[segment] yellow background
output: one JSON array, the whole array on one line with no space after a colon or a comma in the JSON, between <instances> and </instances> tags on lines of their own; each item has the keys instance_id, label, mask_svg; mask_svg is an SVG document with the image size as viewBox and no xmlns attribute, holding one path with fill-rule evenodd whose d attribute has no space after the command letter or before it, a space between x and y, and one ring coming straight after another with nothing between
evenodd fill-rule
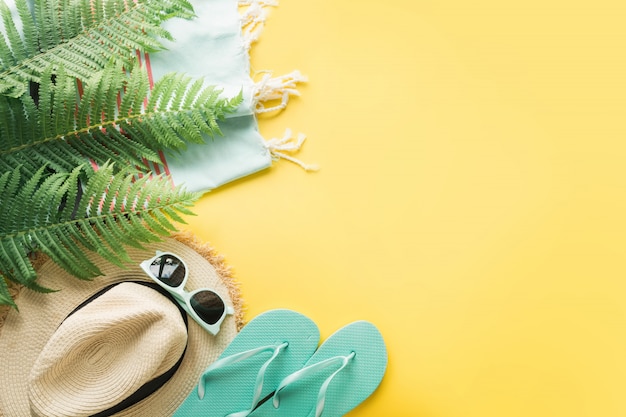
<instances>
[{"instance_id":1,"label":"yellow background","mask_svg":"<svg viewBox=\"0 0 626 417\"><path fill-rule=\"evenodd\" d=\"M626 409L626 3L620 1L390 0L386 1L284 0L271 14L261 39L252 49L254 70L274 69L276 76L298 68L311 79L280 116L260 118L260 128L265 137L281 137L287 126L309 137L298 158L322 166L318 173L306 173L286 160L269 169L203 196L187 226L224 255L240 281L249 319L271 308L290 308L308 315L319 325L323 339L352 320L367 319L379 326L389 348L389 367L379 390L349 416L493 417L625 417Z\"/></svg>"}]
</instances>

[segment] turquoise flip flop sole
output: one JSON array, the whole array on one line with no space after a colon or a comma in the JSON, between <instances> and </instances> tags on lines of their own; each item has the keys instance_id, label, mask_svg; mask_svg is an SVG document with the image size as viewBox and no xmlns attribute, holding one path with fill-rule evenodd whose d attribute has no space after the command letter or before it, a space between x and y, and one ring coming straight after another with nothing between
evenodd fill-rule
<instances>
[{"instance_id":1,"label":"turquoise flip flop sole","mask_svg":"<svg viewBox=\"0 0 626 417\"><path fill-rule=\"evenodd\" d=\"M301 314L290 310L281 309L268 311L255 317L242 329L220 356L216 362L209 367L194 389L176 411L173 417L224 417L234 413L244 416L254 407L254 398L261 400L272 393L283 378L301 368L318 347L320 337L318 328L310 319Z\"/></svg>"},{"instance_id":2,"label":"turquoise flip flop sole","mask_svg":"<svg viewBox=\"0 0 626 417\"><path fill-rule=\"evenodd\" d=\"M387 365L387 350L381 334L373 324L365 321L357 321L338 330L321 345L301 370L285 378L277 388L279 390L276 395L263 403L249 416L253 417L341 417L359 405L377 389L384 375Z\"/></svg>"}]
</instances>

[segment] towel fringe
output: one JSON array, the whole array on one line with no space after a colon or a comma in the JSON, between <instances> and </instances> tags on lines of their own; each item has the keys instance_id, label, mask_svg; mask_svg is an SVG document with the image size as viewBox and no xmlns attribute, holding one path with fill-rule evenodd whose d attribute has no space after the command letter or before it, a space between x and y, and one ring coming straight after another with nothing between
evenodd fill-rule
<instances>
[{"instance_id":1,"label":"towel fringe","mask_svg":"<svg viewBox=\"0 0 626 417\"><path fill-rule=\"evenodd\" d=\"M274 7L278 6L278 0L239 0L238 4L241 9L240 11L242 32L242 37L246 50L249 50L252 44L258 40L263 30L268 14L267 7Z\"/></svg>"},{"instance_id":2,"label":"towel fringe","mask_svg":"<svg viewBox=\"0 0 626 417\"><path fill-rule=\"evenodd\" d=\"M297 89L297 84L308 81L307 77L301 74L298 70L291 71L291 73L276 77L272 77L272 73L264 70L265 74L261 80L254 84L253 103L256 114L266 113L276 111L281 111L287 107L290 96L300 96L300 92ZM281 103L267 107L265 103L274 101L279 99Z\"/></svg>"},{"instance_id":3,"label":"towel fringe","mask_svg":"<svg viewBox=\"0 0 626 417\"><path fill-rule=\"evenodd\" d=\"M263 78L254 84L252 106L256 114L281 111L287 107L290 96L301 96L296 84L308 81L307 77L301 74L297 69L288 74L272 78L272 71L261 71L256 74L263 74ZM242 37L244 46L248 52L252 44L259 40L269 13L269 7L278 7L278 0L238 0ZM280 138L273 138L265 141L265 145L273 160L285 159L299 166L306 171L317 171L320 167L316 164L307 164L288 154L300 150L307 137L300 132L294 139L291 129L286 129L284 136ZM276 102L280 100L279 104L269 105L268 102Z\"/></svg>"},{"instance_id":4,"label":"towel fringe","mask_svg":"<svg viewBox=\"0 0 626 417\"><path fill-rule=\"evenodd\" d=\"M306 171L315 171L319 170L319 166L316 164L307 164L285 153L286 152L295 152L300 150L306 138L305 134L299 133L294 139L291 129L286 129L283 138L274 138L267 140L265 144L270 153L273 160L285 159L298 165Z\"/></svg>"}]
</instances>

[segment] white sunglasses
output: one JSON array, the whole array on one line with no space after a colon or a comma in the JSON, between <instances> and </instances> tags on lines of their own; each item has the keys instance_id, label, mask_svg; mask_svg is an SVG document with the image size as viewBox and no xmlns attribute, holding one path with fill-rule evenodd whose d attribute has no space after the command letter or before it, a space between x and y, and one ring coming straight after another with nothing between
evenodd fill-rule
<instances>
[{"instance_id":1,"label":"white sunglasses","mask_svg":"<svg viewBox=\"0 0 626 417\"><path fill-rule=\"evenodd\" d=\"M184 261L179 256L169 252L163 252L157 251L153 258L141 262L140 266L149 277L172 295L186 312L201 326L215 336L219 332L221 324L227 315L234 313L234 309L226 305L224 301L214 290L207 288L197 289L189 292L184 289L188 276L188 268Z\"/></svg>"}]
</instances>

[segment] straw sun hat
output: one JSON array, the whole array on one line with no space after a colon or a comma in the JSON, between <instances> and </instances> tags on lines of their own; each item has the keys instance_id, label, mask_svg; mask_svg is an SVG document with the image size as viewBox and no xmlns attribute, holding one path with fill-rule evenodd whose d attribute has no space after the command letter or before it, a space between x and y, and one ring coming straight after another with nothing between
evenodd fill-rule
<instances>
[{"instance_id":1,"label":"straw sun hat","mask_svg":"<svg viewBox=\"0 0 626 417\"><path fill-rule=\"evenodd\" d=\"M225 264L207 245L202 245L191 235L178 234L160 243L147 246L145 250L127 249L133 263L125 270L94 257L93 260L104 274L90 281L83 281L71 276L48 259L38 266L39 283L59 292L44 294L22 289L17 297L18 312L10 310L0 328L0 416L10 417L35 416L170 416L193 389L205 368L217 358L234 337L242 324L242 310L238 291ZM213 336L185 314L176 303L146 276L139 266L140 262L154 256L156 250L172 252L180 256L187 264L189 276L186 288L190 290L205 287L211 288L221 296L227 305L234 307L235 313L226 317L218 334Z\"/></svg>"}]
</instances>

